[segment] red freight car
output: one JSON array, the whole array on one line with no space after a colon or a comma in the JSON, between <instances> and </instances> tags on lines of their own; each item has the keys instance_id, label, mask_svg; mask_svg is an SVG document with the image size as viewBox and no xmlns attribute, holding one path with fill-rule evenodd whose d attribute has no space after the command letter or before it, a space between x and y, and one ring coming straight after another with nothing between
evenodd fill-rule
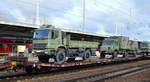
<instances>
[{"instance_id":1,"label":"red freight car","mask_svg":"<svg viewBox=\"0 0 150 82\"><path fill-rule=\"evenodd\" d=\"M25 46L23 47L28 48L30 54L32 49L31 41L26 40L22 40L10 39L0 39L0 56L6 56L10 53L14 53L18 54L19 52L19 46ZM23 53L23 50L22 51Z\"/></svg>"},{"instance_id":2,"label":"red freight car","mask_svg":"<svg viewBox=\"0 0 150 82\"><path fill-rule=\"evenodd\" d=\"M0 55L6 55L13 52L13 44L12 46L13 42L13 41L9 39L0 39Z\"/></svg>"}]
</instances>

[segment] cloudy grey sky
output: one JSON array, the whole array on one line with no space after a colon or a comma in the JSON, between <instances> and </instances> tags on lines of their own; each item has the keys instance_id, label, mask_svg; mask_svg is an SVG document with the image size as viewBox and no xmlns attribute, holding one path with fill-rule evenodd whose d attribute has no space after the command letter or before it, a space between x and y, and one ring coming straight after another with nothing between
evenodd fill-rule
<instances>
[{"instance_id":1,"label":"cloudy grey sky","mask_svg":"<svg viewBox=\"0 0 150 82\"><path fill-rule=\"evenodd\" d=\"M101 34L118 35L123 35L127 36L141 40L150 40L150 4L149 6L150 0L85 0L86 8L85 13L86 11L86 31L88 32ZM84 30L82 29L83 7L83 0L39 0L39 13L40 24L46 23L54 25L60 28L69 28L77 30ZM0 20L5 20L21 22L29 23L33 24L35 23L36 13L36 3L38 0L1 0L0 7Z\"/></svg>"}]
</instances>

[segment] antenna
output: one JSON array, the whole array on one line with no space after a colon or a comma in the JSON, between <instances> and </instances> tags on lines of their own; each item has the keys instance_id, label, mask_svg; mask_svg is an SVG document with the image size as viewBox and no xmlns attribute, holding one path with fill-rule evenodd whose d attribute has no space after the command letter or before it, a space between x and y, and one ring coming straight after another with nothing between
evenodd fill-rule
<instances>
[{"instance_id":1,"label":"antenna","mask_svg":"<svg viewBox=\"0 0 150 82\"><path fill-rule=\"evenodd\" d=\"M39 25L40 24L39 19L39 0L36 0L36 25Z\"/></svg>"},{"instance_id":2,"label":"antenna","mask_svg":"<svg viewBox=\"0 0 150 82\"><path fill-rule=\"evenodd\" d=\"M83 32L87 31L86 30L85 27L85 8L86 4L85 6L85 0L83 0L83 22L82 20L83 26Z\"/></svg>"}]
</instances>

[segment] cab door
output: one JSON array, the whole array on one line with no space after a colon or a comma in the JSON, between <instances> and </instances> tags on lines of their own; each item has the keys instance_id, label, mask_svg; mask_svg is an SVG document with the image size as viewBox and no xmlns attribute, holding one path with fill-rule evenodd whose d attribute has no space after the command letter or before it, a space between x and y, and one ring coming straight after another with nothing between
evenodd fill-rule
<instances>
[{"instance_id":1,"label":"cab door","mask_svg":"<svg viewBox=\"0 0 150 82\"><path fill-rule=\"evenodd\" d=\"M68 49L69 47L69 45L70 35L64 32L62 33L63 45L66 46Z\"/></svg>"}]
</instances>

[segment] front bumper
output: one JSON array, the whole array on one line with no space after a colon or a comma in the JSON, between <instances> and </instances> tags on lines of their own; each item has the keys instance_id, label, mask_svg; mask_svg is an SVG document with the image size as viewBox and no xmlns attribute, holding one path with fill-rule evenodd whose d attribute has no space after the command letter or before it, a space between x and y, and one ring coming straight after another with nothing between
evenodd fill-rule
<instances>
[{"instance_id":1,"label":"front bumper","mask_svg":"<svg viewBox=\"0 0 150 82\"><path fill-rule=\"evenodd\" d=\"M36 55L46 55L44 54L49 55L54 55L56 51L53 49L46 49L44 50L33 50L33 52L32 53Z\"/></svg>"}]
</instances>

